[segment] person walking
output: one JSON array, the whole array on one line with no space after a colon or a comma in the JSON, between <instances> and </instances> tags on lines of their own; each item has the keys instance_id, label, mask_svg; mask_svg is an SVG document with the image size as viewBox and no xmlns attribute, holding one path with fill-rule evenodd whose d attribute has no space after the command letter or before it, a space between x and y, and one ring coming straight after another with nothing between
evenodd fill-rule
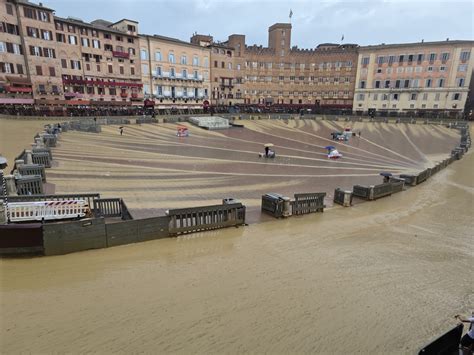
<instances>
[{"instance_id":1,"label":"person walking","mask_svg":"<svg viewBox=\"0 0 474 355\"><path fill-rule=\"evenodd\" d=\"M120 134L122 137L123 133L123 127L118 128L120 129Z\"/></svg>"}]
</instances>

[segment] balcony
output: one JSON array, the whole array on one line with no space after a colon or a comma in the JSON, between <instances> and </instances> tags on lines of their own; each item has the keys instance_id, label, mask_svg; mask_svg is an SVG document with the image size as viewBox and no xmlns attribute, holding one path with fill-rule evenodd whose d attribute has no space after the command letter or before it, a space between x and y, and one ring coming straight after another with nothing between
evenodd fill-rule
<instances>
[{"instance_id":1,"label":"balcony","mask_svg":"<svg viewBox=\"0 0 474 355\"><path fill-rule=\"evenodd\" d=\"M20 87L10 86L6 86L5 88L7 92L16 93L32 93L32 91L33 91L31 87Z\"/></svg>"},{"instance_id":2,"label":"balcony","mask_svg":"<svg viewBox=\"0 0 474 355\"><path fill-rule=\"evenodd\" d=\"M128 59L129 59L130 55L129 53L125 52L116 51L112 51L112 56L117 58Z\"/></svg>"}]
</instances>

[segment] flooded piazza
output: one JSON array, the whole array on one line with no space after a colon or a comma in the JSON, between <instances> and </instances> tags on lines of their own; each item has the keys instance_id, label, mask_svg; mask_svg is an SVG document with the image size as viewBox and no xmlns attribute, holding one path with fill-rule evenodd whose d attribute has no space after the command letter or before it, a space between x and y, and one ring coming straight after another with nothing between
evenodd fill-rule
<instances>
[{"instance_id":1,"label":"flooded piazza","mask_svg":"<svg viewBox=\"0 0 474 355\"><path fill-rule=\"evenodd\" d=\"M471 271L474 264L473 234L474 226L474 155L470 152L419 186L381 200L357 204L351 208L331 207L323 213L277 220L259 216L260 194L273 191L292 196L296 192L326 191L331 197L335 187L379 183L382 169L398 173L422 170L447 157L460 138L458 132L441 126L355 123L351 128L362 133L345 144L335 143L345 157L339 162L328 162L323 147L331 143L329 132L345 127L343 122L298 120L286 121L244 121L245 129L211 132L190 126L190 138L175 137L176 124L127 125L122 138L116 126L104 126L101 134L65 132L53 152L55 166L46 173L56 193L95 192L124 199L135 217L157 215L169 208L217 203L229 195L248 205L251 225L61 256L1 260L1 341L3 353L37 352L170 353L416 353L420 347L455 325L454 314L471 312L474 301L474 284ZM0 150L9 160L29 145L33 135L45 122L0 120ZM257 156L268 141L274 143L278 158L268 164ZM26 140L9 138L26 131Z\"/></svg>"}]
</instances>

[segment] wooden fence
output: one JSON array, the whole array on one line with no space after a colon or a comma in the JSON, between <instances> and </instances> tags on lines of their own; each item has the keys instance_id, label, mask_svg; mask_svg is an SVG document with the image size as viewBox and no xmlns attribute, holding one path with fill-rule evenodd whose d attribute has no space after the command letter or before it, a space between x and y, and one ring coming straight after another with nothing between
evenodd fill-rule
<instances>
[{"instance_id":1,"label":"wooden fence","mask_svg":"<svg viewBox=\"0 0 474 355\"><path fill-rule=\"evenodd\" d=\"M33 176L22 176L16 179L16 186L18 195L34 195L43 194L43 183L41 175L35 175ZM11 199L10 197L10 202L14 202Z\"/></svg>"},{"instance_id":2,"label":"wooden fence","mask_svg":"<svg viewBox=\"0 0 474 355\"><path fill-rule=\"evenodd\" d=\"M300 194L294 194L295 200L291 203L292 207L292 214L297 215L307 214L317 212L323 212L325 206L324 203L324 198L326 195L326 193L300 193Z\"/></svg>"},{"instance_id":3,"label":"wooden fence","mask_svg":"<svg viewBox=\"0 0 474 355\"><path fill-rule=\"evenodd\" d=\"M22 176L37 175L41 176L43 182L47 182L46 181L45 167L43 165L35 164L26 164L19 166L17 169L18 171Z\"/></svg>"},{"instance_id":4,"label":"wooden fence","mask_svg":"<svg viewBox=\"0 0 474 355\"><path fill-rule=\"evenodd\" d=\"M229 204L215 205L199 207L179 209L169 210L168 215L170 219L169 233L172 235L222 228L241 225L245 224L245 212L246 208L240 203L233 204Z\"/></svg>"}]
</instances>

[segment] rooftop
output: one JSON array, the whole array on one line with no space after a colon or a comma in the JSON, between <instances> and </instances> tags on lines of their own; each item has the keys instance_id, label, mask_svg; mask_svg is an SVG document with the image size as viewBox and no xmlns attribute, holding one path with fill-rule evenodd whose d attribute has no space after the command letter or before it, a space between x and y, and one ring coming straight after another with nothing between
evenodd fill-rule
<instances>
[{"instance_id":1,"label":"rooftop","mask_svg":"<svg viewBox=\"0 0 474 355\"><path fill-rule=\"evenodd\" d=\"M417 47L439 46L452 45L465 45L474 46L474 41L470 40L450 40L448 39L444 41L440 41L424 42L424 41L412 43L396 44L386 44L384 43L377 45L360 46L360 50L372 50L394 48Z\"/></svg>"},{"instance_id":2,"label":"rooftop","mask_svg":"<svg viewBox=\"0 0 474 355\"><path fill-rule=\"evenodd\" d=\"M68 17L69 18L63 18L58 16L54 16L54 19L59 21L73 24L89 28L107 32L133 37L137 37L135 36L111 27L113 23L101 19L95 20L90 23L85 22L81 19Z\"/></svg>"},{"instance_id":3,"label":"rooftop","mask_svg":"<svg viewBox=\"0 0 474 355\"><path fill-rule=\"evenodd\" d=\"M23 5L34 7L40 9L49 11L53 12L56 11L52 9L44 6L43 5L41 2L37 4L29 1L27 0L16 0L17 3Z\"/></svg>"}]
</instances>

